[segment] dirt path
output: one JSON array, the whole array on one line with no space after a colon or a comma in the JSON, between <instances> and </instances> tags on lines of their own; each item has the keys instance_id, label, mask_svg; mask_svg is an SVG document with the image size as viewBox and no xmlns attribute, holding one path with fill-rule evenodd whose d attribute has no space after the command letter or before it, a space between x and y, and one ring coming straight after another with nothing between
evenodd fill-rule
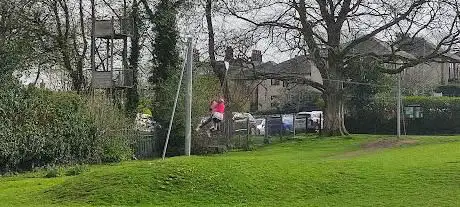
<instances>
[{"instance_id":1,"label":"dirt path","mask_svg":"<svg viewBox=\"0 0 460 207\"><path fill-rule=\"evenodd\" d=\"M418 144L418 140L414 140L408 139L404 140L394 139L380 139L375 141L363 143L361 144L359 149L339 154L332 156L335 158L345 158L356 157L365 154L371 153L377 151L381 149L392 148L407 146L417 145Z\"/></svg>"}]
</instances>

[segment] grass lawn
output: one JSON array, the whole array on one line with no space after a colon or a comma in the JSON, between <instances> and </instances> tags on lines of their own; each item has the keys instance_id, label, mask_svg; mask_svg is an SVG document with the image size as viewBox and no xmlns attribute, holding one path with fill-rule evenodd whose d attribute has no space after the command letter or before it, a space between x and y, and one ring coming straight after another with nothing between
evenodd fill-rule
<instances>
[{"instance_id":1,"label":"grass lawn","mask_svg":"<svg viewBox=\"0 0 460 207\"><path fill-rule=\"evenodd\" d=\"M374 136L355 136L350 138L305 138L272 145L247 152L234 152L223 155L200 157L196 156L171 158L164 161L158 160L125 162L114 165L91 166L89 171L79 175L45 179L41 173L31 173L10 177L0 177L0 206L460 206L460 137L408 137L403 140Z\"/></svg>"}]
</instances>

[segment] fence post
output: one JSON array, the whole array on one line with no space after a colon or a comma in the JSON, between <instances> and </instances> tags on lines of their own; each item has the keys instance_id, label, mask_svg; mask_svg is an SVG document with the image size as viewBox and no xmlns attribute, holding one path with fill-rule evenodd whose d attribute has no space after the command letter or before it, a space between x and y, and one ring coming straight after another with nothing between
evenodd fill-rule
<instances>
[{"instance_id":1,"label":"fence post","mask_svg":"<svg viewBox=\"0 0 460 207\"><path fill-rule=\"evenodd\" d=\"M280 129L280 139L281 141L283 137L284 127L282 114L280 114L280 122L281 120Z\"/></svg>"},{"instance_id":2,"label":"fence post","mask_svg":"<svg viewBox=\"0 0 460 207\"><path fill-rule=\"evenodd\" d=\"M250 121L248 116L246 126L247 131L245 132L247 132L246 135L246 147L245 145L246 150L249 150L249 137L251 132L250 129Z\"/></svg>"},{"instance_id":3,"label":"fence post","mask_svg":"<svg viewBox=\"0 0 460 207\"><path fill-rule=\"evenodd\" d=\"M264 134L264 144L269 144L268 133L268 117L269 116L265 115L265 119Z\"/></svg>"},{"instance_id":4,"label":"fence post","mask_svg":"<svg viewBox=\"0 0 460 207\"><path fill-rule=\"evenodd\" d=\"M319 134L322 135L322 114L320 114L320 117L318 125L319 125Z\"/></svg>"},{"instance_id":5,"label":"fence post","mask_svg":"<svg viewBox=\"0 0 460 207\"><path fill-rule=\"evenodd\" d=\"M308 128L308 120L309 122L308 118L309 120L308 113L305 118L305 128L306 132L304 133L309 133Z\"/></svg>"},{"instance_id":6,"label":"fence post","mask_svg":"<svg viewBox=\"0 0 460 207\"><path fill-rule=\"evenodd\" d=\"M293 127L293 135L295 138L296 134L296 115L294 112L293 117L292 125Z\"/></svg>"}]
</instances>

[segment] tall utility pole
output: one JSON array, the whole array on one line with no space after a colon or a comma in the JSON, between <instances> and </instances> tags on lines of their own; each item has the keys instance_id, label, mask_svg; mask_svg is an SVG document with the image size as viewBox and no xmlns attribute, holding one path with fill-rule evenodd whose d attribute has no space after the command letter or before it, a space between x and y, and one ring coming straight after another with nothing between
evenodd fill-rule
<instances>
[{"instance_id":1,"label":"tall utility pole","mask_svg":"<svg viewBox=\"0 0 460 207\"><path fill-rule=\"evenodd\" d=\"M185 103L186 108L185 139L185 154L186 156L190 156L191 148L191 123L192 101L192 76L193 54L192 43L192 39L190 36L187 41L187 47L188 45L187 53L187 57L186 84L186 94L185 98L186 104Z\"/></svg>"},{"instance_id":2,"label":"tall utility pole","mask_svg":"<svg viewBox=\"0 0 460 207\"><path fill-rule=\"evenodd\" d=\"M399 73L397 77L398 79L398 84L397 107L397 137L400 138L401 136L401 73Z\"/></svg>"},{"instance_id":3,"label":"tall utility pole","mask_svg":"<svg viewBox=\"0 0 460 207\"><path fill-rule=\"evenodd\" d=\"M95 18L95 0L91 0L91 37L91 69L93 73L96 69L95 56L96 47L95 46L95 27L96 29L95 23L96 19Z\"/></svg>"}]
</instances>

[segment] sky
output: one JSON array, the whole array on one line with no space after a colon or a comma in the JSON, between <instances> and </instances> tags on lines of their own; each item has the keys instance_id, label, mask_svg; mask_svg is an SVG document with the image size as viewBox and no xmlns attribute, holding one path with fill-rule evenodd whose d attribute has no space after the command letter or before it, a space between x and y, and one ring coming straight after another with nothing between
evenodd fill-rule
<instances>
[{"instance_id":1,"label":"sky","mask_svg":"<svg viewBox=\"0 0 460 207\"><path fill-rule=\"evenodd\" d=\"M180 51L184 51L185 42L188 35L193 37L195 47L200 51L201 60L205 60L208 58L207 53L208 40L207 37L206 20L204 16L204 12L202 7L194 7L194 9L183 11L179 14L178 22L178 26L181 36L179 45ZM247 23L244 23L234 17L225 16L216 14L214 17L214 24L216 35L216 41L217 45L225 46L224 38L229 37L232 32L238 32L242 29L247 28ZM245 54L250 57L252 49L263 51L263 61L266 62L271 61L279 63L289 59L297 55L296 53L286 52L281 52L276 45L269 45L267 40L262 40L253 45ZM143 50L144 56L140 63L141 69L143 76L148 76L147 72L150 65L150 57L147 50ZM102 4L102 2L98 1L100 4L97 9L99 17L109 17L114 15L110 9ZM29 71L30 76L24 75L22 79L27 83L32 82L35 78L34 70ZM434 34L423 34L431 39L436 40L436 35ZM122 63L119 61L115 61L115 67L119 67ZM218 55L218 59L223 59L221 51ZM46 73L43 79L44 82L48 83L49 82L46 78ZM225 33L221 31L228 31Z\"/></svg>"}]
</instances>

